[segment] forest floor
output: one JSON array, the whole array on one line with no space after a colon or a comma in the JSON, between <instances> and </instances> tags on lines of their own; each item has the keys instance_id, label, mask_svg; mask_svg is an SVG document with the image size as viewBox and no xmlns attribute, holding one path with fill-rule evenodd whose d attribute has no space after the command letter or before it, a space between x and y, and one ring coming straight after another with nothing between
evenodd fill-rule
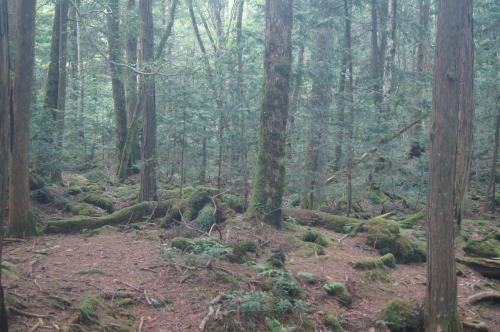
<instances>
[{"instance_id":1,"label":"forest floor","mask_svg":"<svg viewBox=\"0 0 500 332\"><path fill-rule=\"evenodd\" d=\"M6 259L16 264L20 277L16 280L7 283L7 289L23 306L23 311L43 315L43 325L50 331L76 321L75 307L87 294L100 294L108 298L107 303L112 304L113 295L129 294L135 301L117 316L129 320L132 316L134 332L142 321L142 331L195 331L207 313L209 300L229 288L227 282L211 269L201 269L193 270L166 264L160 257L160 246L169 242L160 240L159 234L165 231L150 227L144 230L111 230L89 237L82 235L43 235L27 242L8 244L5 249ZM339 280L345 282L354 295L353 303L349 309L325 293L321 283L312 284L300 282L313 318L313 325L321 329L323 325L323 313L333 313L348 326L348 331L368 331L370 327L376 327L374 318L392 298L424 299L426 272L425 263L402 265L387 271L387 280L371 282L361 271L353 269L350 263L358 259L377 256L377 252L366 245L361 237L348 237L339 242L343 235L327 231L323 231L334 243L326 249L326 255L305 257L298 252L300 247L286 252L289 270L295 274L301 271L309 272L321 279ZM491 305L470 306L464 303L467 297L479 291L499 287L500 283L485 278L469 270L458 279L460 316L465 319L480 318L487 323L492 331L500 331L500 317L498 308ZM250 266L219 262L221 268L239 276L242 288L248 288L250 280L255 277L258 271ZM27 331L38 322L38 318L17 316L11 320L13 331ZM50 305L58 297L69 301L68 307L59 308ZM293 230L273 234L281 237L283 241L297 233ZM151 299L163 299L167 304L156 308L151 304Z\"/></svg>"},{"instance_id":2,"label":"forest floor","mask_svg":"<svg viewBox=\"0 0 500 332\"><path fill-rule=\"evenodd\" d=\"M224 225L221 235L224 243L232 243L241 239L252 239L259 243L259 250L248 255L246 262L233 262L229 259L190 255L176 251L169 251L173 238L179 235L178 230L161 228L153 219L145 223L104 227L95 231L73 234L41 235L25 241L8 241L4 249L4 259L15 266L16 276L7 279L6 286L10 304L15 310L11 316L12 331L198 331L200 325L212 308L211 301L220 294L252 294L264 288L273 270L267 276L261 271L273 248L281 248L286 257L285 269L298 281L301 297L308 308L290 319L300 331L329 331L325 324L325 316L330 313L339 320L347 331L387 331L377 322L385 305L394 298L409 299L421 303L426 293L426 263L398 264L394 267L367 271L355 269L352 263L363 259L381 257L377 251L366 243L366 233L349 236L321 228L307 227L287 222L282 230L278 231L262 224L256 225L241 215L236 215ZM467 298L475 293L500 289L500 281L487 278L464 266L460 266L461 273L458 277L458 304L460 317L464 320L479 319L487 324L490 331L500 331L500 311L497 303L473 305L466 303ZM353 296L351 305L347 306L337 298L327 294L323 286L326 281L342 282ZM319 253L302 242L303 234L313 229L329 241ZM218 309L212 319L245 320L243 310ZM224 323L207 331L221 331L235 325ZM465 221L464 230L476 224ZM457 245L457 255L463 255L462 249ZM263 325L256 324L253 329L260 330ZM307 319L308 323L300 324Z\"/></svg>"}]
</instances>

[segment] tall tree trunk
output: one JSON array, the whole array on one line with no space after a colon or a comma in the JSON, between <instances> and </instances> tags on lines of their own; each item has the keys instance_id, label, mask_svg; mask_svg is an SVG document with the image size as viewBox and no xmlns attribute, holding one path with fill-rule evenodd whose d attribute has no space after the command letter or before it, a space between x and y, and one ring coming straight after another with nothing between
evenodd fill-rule
<instances>
[{"instance_id":1,"label":"tall tree trunk","mask_svg":"<svg viewBox=\"0 0 500 332\"><path fill-rule=\"evenodd\" d=\"M200 169L199 180L199 181L202 185L206 183L207 163L207 132L205 124L203 127L203 133L202 152L201 150L202 156L202 161Z\"/></svg>"},{"instance_id":2,"label":"tall tree trunk","mask_svg":"<svg viewBox=\"0 0 500 332\"><path fill-rule=\"evenodd\" d=\"M380 107L382 100L381 88L380 83L380 52L378 44L378 17L377 13L378 9L378 0L372 0L371 3L371 54L370 58L371 74L373 83L372 84L374 104L376 113L379 113Z\"/></svg>"},{"instance_id":3,"label":"tall tree trunk","mask_svg":"<svg viewBox=\"0 0 500 332\"><path fill-rule=\"evenodd\" d=\"M36 0L19 0L17 4L16 23L16 56L11 108L11 130L9 178L10 183L9 202L9 224L8 233L14 236L21 237L34 235L36 230L30 206L29 177L29 153L31 106L32 97L35 25Z\"/></svg>"},{"instance_id":4,"label":"tall tree trunk","mask_svg":"<svg viewBox=\"0 0 500 332\"><path fill-rule=\"evenodd\" d=\"M114 110L115 120L115 139L117 162L117 171L120 169L128 169L127 165L120 165L122 155L125 144L127 131L127 122L126 103L124 83L124 77L122 69L119 64L123 64L123 52L124 46L122 42L120 28L120 0L108 0L109 11L106 15L108 31L107 33L109 60L112 84L112 90Z\"/></svg>"},{"instance_id":5,"label":"tall tree trunk","mask_svg":"<svg viewBox=\"0 0 500 332\"><path fill-rule=\"evenodd\" d=\"M156 120L155 97L155 79L154 75L144 75L141 88L142 100L143 129L142 158L143 166L141 170L141 178L140 201L157 200L156 167L157 162L156 157ZM141 47L142 65L147 69L151 69L151 65L154 58L154 34L152 4L152 0L140 0L139 7L141 42Z\"/></svg>"},{"instance_id":6,"label":"tall tree trunk","mask_svg":"<svg viewBox=\"0 0 500 332\"><path fill-rule=\"evenodd\" d=\"M386 105L387 106L388 100L392 94L393 76L393 69L394 61L396 50L395 37L396 39L396 24L397 4L397 0L388 0L387 5L387 45L385 51L384 63L383 80L383 100ZM386 117L387 115L387 107L385 108Z\"/></svg>"},{"instance_id":7,"label":"tall tree trunk","mask_svg":"<svg viewBox=\"0 0 500 332\"><path fill-rule=\"evenodd\" d=\"M9 61L9 44L8 11L7 0L0 0L0 156L3 156L0 159L0 332L8 332L8 320L4 293L2 281L2 274L1 267L2 263L4 224L4 219L6 215L6 205L8 194L8 174L9 152L9 129L10 85L9 70L10 66Z\"/></svg>"},{"instance_id":8,"label":"tall tree trunk","mask_svg":"<svg viewBox=\"0 0 500 332\"><path fill-rule=\"evenodd\" d=\"M301 96L300 95L303 89L304 63L305 44L301 40L297 57L297 63L294 76L293 89L291 98L290 103L290 108L288 120L287 125L287 160L291 160L293 155L293 148L294 144L293 139L293 135L295 123L295 116L299 110Z\"/></svg>"},{"instance_id":9,"label":"tall tree trunk","mask_svg":"<svg viewBox=\"0 0 500 332\"><path fill-rule=\"evenodd\" d=\"M48 148L53 149L53 153L47 153L40 156L39 164L40 172L49 174L52 180L57 181L61 181L61 166L62 142L64 127L64 111L66 84L67 36L68 4L68 0L58 0L56 3L52 33L51 47L45 99L44 104L44 109L51 114L48 118L47 128L44 132L44 141Z\"/></svg>"},{"instance_id":10,"label":"tall tree trunk","mask_svg":"<svg viewBox=\"0 0 500 332\"><path fill-rule=\"evenodd\" d=\"M334 6L331 1L323 0L319 2L318 7L321 16L319 19L324 22L318 27L318 31L316 37L316 44L313 50L313 58L314 64L311 71L312 81L312 87L309 106L311 110L310 121L310 135L307 148L304 167L305 171L305 177L303 197L301 203L302 208L312 209L320 203L324 198L324 182L315 180L324 177L325 170L327 162L326 151L326 142L328 135L328 126L329 116L332 99L331 93L334 79L332 70L333 66L333 52L334 54L333 42L334 26L332 18L334 11Z\"/></svg>"},{"instance_id":11,"label":"tall tree trunk","mask_svg":"<svg viewBox=\"0 0 500 332\"><path fill-rule=\"evenodd\" d=\"M250 209L257 217L277 227L281 227L281 206L284 187L286 156L285 150L286 138L286 123L288 114L289 82L292 57L291 34L293 21L292 8L292 0L266 0L265 7L266 23L265 44L263 97L260 122L261 127L258 158Z\"/></svg>"},{"instance_id":12,"label":"tall tree trunk","mask_svg":"<svg viewBox=\"0 0 500 332\"><path fill-rule=\"evenodd\" d=\"M500 143L500 94L496 97L497 111L495 125L495 135L492 160L491 165L488 186L487 192L489 196L490 204L490 209L492 213L495 213L496 203L496 187L497 169L498 151Z\"/></svg>"},{"instance_id":13,"label":"tall tree trunk","mask_svg":"<svg viewBox=\"0 0 500 332\"><path fill-rule=\"evenodd\" d=\"M346 127L345 143L346 141L347 177L347 186L346 190L347 194L347 215L350 215L352 208L352 177L353 155L353 147L352 143L354 119L353 80L353 74L352 55L351 48L352 44L351 35L351 28L352 6L351 0L344 0L344 6L345 28L344 39L346 58L345 62L346 70L347 82L345 90L345 105L342 105L347 109L345 121Z\"/></svg>"},{"instance_id":14,"label":"tall tree trunk","mask_svg":"<svg viewBox=\"0 0 500 332\"><path fill-rule=\"evenodd\" d=\"M427 208L428 260L427 266L428 274L425 315L425 330L431 332L437 331L450 332L463 331L457 315L457 285L455 263L453 213L455 180L464 181L465 174L457 171L457 164L460 160L456 149L460 148L459 137L465 134L458 118L473 110L473 51L472 28L472 0L438 0L438 14L433 88L433 121L431 139L430 169Z\"/></svg>"}]
</instances>

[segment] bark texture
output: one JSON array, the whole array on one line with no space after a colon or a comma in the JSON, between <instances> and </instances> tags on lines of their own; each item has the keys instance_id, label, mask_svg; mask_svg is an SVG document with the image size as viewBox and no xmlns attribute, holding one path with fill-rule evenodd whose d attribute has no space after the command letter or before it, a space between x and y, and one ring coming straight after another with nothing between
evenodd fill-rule
<instances>
[{"instance_id":1,"label":"bark texture","mask_svg":"<svg viewBox=\"0 0 500 332\"><path fill-rule=\"evenodd\" d=\"M8 234L19 237L25 237L35 234L35 227L30 206L29 175L29 154L31 109L33 76L33 61L35 26L35 16L36 0L21 0L17 2L16 25L16 58L14 72L14 79L11 108L11 130L9 178L9 223Z\"/></svg>"},{"instance_id":2,"label":"bark texture","mask_svg":"<svg viewBox=\"0 0 500 332\"><path fill-rule=\"evenodd\" d=\"M147 201L156 200L157 196L156 169L156 120L155 97L155 79L154 75L144 75L141 83L143 126L142 158L143 166L141 172L140 201ZM154 59L154 35L152 5L152 0L140 0L139 5L140 26L141 39L142 63L146 70L151 67L151 63Z\"/></svg>"},{"instance_id":3,"label":"bark texture","mask_svg":"<svg viewBox=\"0 0 500 332\"><path fill-rule=\"evenodd\" d=\"M497 111L495 125L495 134L493 152L490 171L488 186L487 192L489 197L490 205L490 209L493 214L495 212L496 204L496 187L497 169L498 151L500 143L500 93L497 98Z\"/></svg>"},{"instance_id":4,"label":"bark texture","mask_svg":"<svg viewBox=\"0 0 500 332\"><path fill-rule=\"evenodd\" d=\"M327 160L327 154L326 143L328 135L328 126L330 109L332 102L332 89L334 78L332 68L333 66L334 54L333 42L334 26L332 18L334 11L334 5L332 1L323 0L318 3L319 20L323 23L319 25L312 57L314 62L311 72L312 80L312 87L309 106L311 111L310 118L310 135L306 152L305 163L305 173L303 197L301 201L301 207L308 209L312 209L320 203L324 198L324 182L316 180L323 177L326 170Z\"/></svg>"},{"instance_id":5,"label":"bark texture","mask_svg":"<svg viewBox=\"0 0 500 332\"><path fill-rule=\"evenodd\" d=\"M431 136L430 173L429 179L427 220L428 246L428 276L425 315L425 331L457 332L462 330L457 314L457 285L455 265L454 235L453 220L454 187L457 180L462 181L463 173L457 171L456 163L460 160L457 149L460 145L460 136L466 135L460 123L460 117L472 104L472 82L473 54L472 31L472 0L439 0L433 90L433 118Z\"/></svg>"},{"instance_id":6,"label":"bark texture","mask_svg":"<svg viewBox=\"0 0 500 332\"><path fill-rule=\"evenodd\" d=\"M250 207L253 214L276 227L281 227L281 208L284 185L286 156L285 150L286 138L286 124L288 113L288 96L292 51L291 47L292 15L292 0L266 0L265 9L266 20L263 99L260 119L261 125L260 134L259 151L252 198Z\"/></svg>"}]
</instances>

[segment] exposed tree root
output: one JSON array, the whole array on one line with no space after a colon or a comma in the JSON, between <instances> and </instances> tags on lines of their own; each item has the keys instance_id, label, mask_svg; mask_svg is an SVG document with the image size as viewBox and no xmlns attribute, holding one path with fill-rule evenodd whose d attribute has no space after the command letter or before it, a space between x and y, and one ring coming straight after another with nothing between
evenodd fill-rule
<instances>
[{"instance_id":1,"label":"exposed tree root","mask_svg":"<svg viewBox=\"0 0 500 332\"><path fill-rule=\"evenodd\" d=\"M469 297L466 301L467 303L472 305L477 304L481 302L491 302L500 303L500 292L490 291L484 291L486 292L481 292L473 295Z\"/></svg>"},{"instance_id":2,"label":"exposed tree root","mask_svg":"<svg viewBox=\"0 0 500 332\"><path fill-rule=\"evenodd\" d=\"M456 257L456 261L465 265L466 265L482 274L484 276L493 278L500 279L500 259L481 258L463 257Z\"/></svg>"},{"instance_id":3,"label":"exposed tree root","mask_svg":"<svg viewBox=\"0 0 500 332\"><path fill-rule=\"evenodd\" d=\"M327 213L303 209L289 208L285 208L287 209L282 209L283 217L292 219L301 225L308 226L322 227L328 229L332 230L336 232L343 233L349 232L352 227L363 221L358 219L344 216L335 215Z\"/></svg>"},{"instance_id":4,"label":"exposed tree root","mask_svg":"<svg viewBox=\"0 0 500 332\"><path fill-rule=\"evenodd\" d=\"M208 312L206 316L204 317L199 326L199 330L201 331L205 331L207 326L207 325L213 316L215 315L216 311L213 306L218 303L222 300L223 294L220 294L217 296L209 302Z\"/></svg>"},{"instance_id":5,"label":"exposed tree root","mask_svg":"<svg viewBox=\"0 0 500 332\"><path fill-rule=\"evenodd\" d=\"M136 220L145 217L157 218L165 215L178 200L173 199L171 200L156 202L152 201L139 203L119 210L109 215L97 217L83 216L77 216L65 219L49 221L44 230L45 233L68 233L77 232L83 229L93 229L108 225L113 225L124 224L132 220Z\"/></svg>"}]
</instances>

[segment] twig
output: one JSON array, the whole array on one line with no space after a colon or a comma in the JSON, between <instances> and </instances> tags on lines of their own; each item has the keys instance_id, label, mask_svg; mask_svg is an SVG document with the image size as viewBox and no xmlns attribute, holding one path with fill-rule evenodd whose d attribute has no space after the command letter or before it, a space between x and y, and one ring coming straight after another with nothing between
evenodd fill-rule
<instances>
[{"instance_id":1,"label":"twig","mask_svg":"<svg viewBox=\"0 0 500 332\"><path fill-rule=\"evenodd\" d=\"M137 327L137 332L142 332L142 328L144 323L144 316L141 316L140 322L138 328Z\"/></svg>"},{"instance_id":2,"label":"twig","mask_svg":"<svg viewBox=\"0 0 500 332\"><path fill-rule=\"evenodd\" d=\"M33 313L27 312L20 309L18 309L14 307L9 307L9 312L21 316L35 318L48 318L52 317L50 315L46 315Z\"/></svg>"},{"instance_id":3,"label":"twig","mask_svg":"<svg viewBox=\"0 0 500 332\"><path fill-rule=\"evenodd\" d=\"M37 322L29 331L29 332L33 332L35 331L45 323L43 321L40 317Z\"/></svg>"},{"instance_id":4,"label":"twig","mask_svg":"<svg viewBox=\"0 0 500 332\"><path fill-rule=\"evenodd\" d=\"M221 301L223 294L220 294L217 296L209 302L208 312L206 316L204 317L199 326L199 329L204 332L209 321L215 313L215 309L213 308L213 304L214 305Z\"/></svg>"},{"instance_id":5,"label":"twig","mask_svg":"<svg viewBox=\"0 0 500 332\"><path fill-rule=\"evenodd\" d=\"M349 233L344 235L336 241L340 242L339 243L348 237L350 234Z\"/></svg>"},{"instance_id":6,"label":"twig","mask_svg":"<svg viewBox=\"0 0 500 332\"><path fill-rule=\"evenodd\" d=\"M152 305L152 303L147 294L146 290L144 290L144 296L148 305Z\"/></svg>"}]
</instances>

